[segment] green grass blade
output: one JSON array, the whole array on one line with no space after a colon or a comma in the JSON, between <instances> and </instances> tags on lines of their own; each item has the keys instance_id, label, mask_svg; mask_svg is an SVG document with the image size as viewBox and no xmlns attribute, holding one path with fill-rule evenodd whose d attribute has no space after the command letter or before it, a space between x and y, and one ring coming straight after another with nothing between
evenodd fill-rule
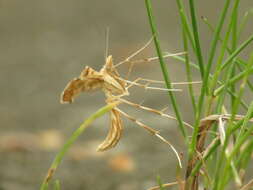
<instances>
[{"instance_id":1,"label":"green grass blade","mask_svg":"<svg viewBox=\"0 0 253 190\"><path fill-rule=\"evenodd\" d=\"M109 104L103 107L96 112L84 121L82 125L77 129L75 130L71 136L66 142L61 149L57 154L48 171L47 175L44 180L40 188L40 190L46 190L46 188L48 185L50 180L54 174L57 168L61 162L66 153L69 149L71 146L77 139L85 130L94 120L108 112L116 106L117 106L118 102L110 104Z\"/></svg>"},{"instance_id":2,"label":"green grass blade","mask_svg":"<svg viewBox=\"0 0 253 190\"><path fill-rule=\"evenodd\" d=\"M229 38L232 30L232 28L236 14L235 9L236 11L236 6L237 8L240 1L241 0L236 0L235 4L234 4L232 13L231 14L231 19L228 26L225 36L224 40L223 40L221 48L219 57L218 58L217 62L215 66L214 76L210 84L210 92L211 92L210 96L212 96L219 77L221 73L222 69L223 58L224 58L226 51L226 47L228 47ZM211 100L211 98L209 98L208 107L210 107L212 103ZM232 59L231 59L229 63L232 62ZM217 42L218 40L218 35L217 37ZM208 114L210 114L209 112Z\"/></svg>"},{"instance_id":3,"label":"green grass blade","mask_svg":"<svg viewBox=\"0 0 253 190\"><path fill-rule=\"evenodd\" d=\"M60 181L59 180L55 180L54 189L55 190L60 190Z\"/></svg>"},{"instance_id":4,"label":"green grass blade","mask_svg":"<svg viewBox=\"0 0 253 190\"><path fill-rule=\"evenodd\" d=\"M245 86L247 82L248 78L250 74L250 70L253 69L253 52L252 55L250 57L247 67L245 71L245 73L243 77L242 84L241 82L240 88L238 93L238 97L235 99L232 109L232 115L231 120L233 120L233 116L238 112L239 104L240 99L242 99L243 94L245 90Z\"/></svg>"},{"instance_id":5,"label":"green grass blade","mask_svg":"<svg viewBox=\"0 0 253 190\"><path fill-rule=\"evenodd\" d=\"M253 40L253 34L245 41L231 54L224 62L221 68L221 70L222 70L229 65L234 58L250 44Z\"/></svg>"},{"instance_id":6,"label":"green grass blade","mask_svg":"<svg viewBox=\"0 0 253 190\"><path fill-rule=\"evenodd\" d=\"M220 87L215 90L214 95L215 96L217 96L227 84L225 82L225 84L220 81L218 81L218 84L221 85ZM233 82L231 81L230 80L236 80L236 81L242 78L243 76L243 72L241 72L232 79L228 80L227 82ZM185 58L184 58L180 56L174 56L171 58L173 58L181 62L185 63ZM248 110L248 107L246 103L242 100L240 100L240 103L244 109ZM191 62L189 63L192 68L199 70L199 69L198 65L193 63L193 62L189 61ZM228 93L236 98L237 96L236 94L230 91L230 89L227 89ZM213 78L213 75L211 74L208 75L210 76L208 77ZM250 71L253 72L253 69Z\"/></svg>"},{"instance_id":7,"label":"green grass blade","mask_svg":"<svg viewBox=\"0 0 253 190\"><path fill-rule=\"evenodd\" d=\"M194 95L193 86L191 83L192 81L192 74L191 70L189 57L188 53L186 54L185 55L185 65L186 69L187 81L189 82L188 87L189 92L191 100L194 113L196 113L196 109L197 109ZM187 36L185 29L184 31L184 27L182 30L183 30L182 34L183 38L184 51L187 52L188 52L188 46L187 39L186 34Z\"/></svg>"},{"instance_id":8,"label":"green grass blade","mask_svg":"<svg viewBox=\"0 0 253 190\"><path fill-rule=\"evenodd\" d=\"M176 0L180 16L182 27L186 34L186 35L190 42L192 48L195 52L196 54L196 49L195 44L193 39L193 35L186 15L185 10L184 8L181 0Z\"/></svg>"},{"instance_id":9,"label":"green grass blade","mask_svg":"<svg viewBox=\"0 0 253 190\"><path fill-rule=\"evenodd\" d=\"M145 3L148 15L150 25L152 33L152 36L154 36L154 41L155 45L161 68L166 86L168 89L172 88L170 80L168 71L165 63L163 57L158 38L157 30L155 25L154 18L151 5L150 0L145 0ZM188 138L186 133L185 126L184 126L182 118L177 105L176 100L172 91L169 91L168 93L177 119L179 123L179 127L184 138L185 138L186 142L188 141L187 138Z\"/></svg>"},{"instance_id":10,"label":"green grass blade","mask_svg":"<svg viewBox=\"0 0 253 190\"><path fill-rule=\"evenodd\" d=\"M165 190L165 189L161 180L160 176L157 176L157 182L159 186L159 190Z\"/></svg>"},{"instance_id":11,"label":"green grass blade","mask_svg":"<svg viewBox=\"0 0 253 190\"><path fill-rule=\"evenodd\" d=\"M253 8L250 9L250 10L245 13L239 26L238 33L239 38L242 34L243 30L244 29L246 24L248 21L251 16L252 18L253 12Z\"/></svg>"},{"instance_id":12,"label":"green grass blade","mask_svg":"<svg viewBox=\"0 0 253 190\"><path fill-rule=\"evenodd\" d=\"M240 151L242 146L246 141L251 134L252 134L253 130L253 126L252 126L248 128L248 129L244 134L239 137L234 146L232 150L227 157L226 164L226 165L224 168L223 172L221 172L221 174L224 178L225 176L225 180L220 180L217 186L219 190L224 188L227 183L228 182L231 171L230 164L233 160L235 156L241 154ZM247 114L246 115L243 121L243 126L246 122L247 124L252 117L253 115L253 101L252 101ZM232 171L233 173L233 169L232 167Z\"/></svg>"},{"instance_id":13,"label":"green grass blade","mask_svg":"<svg viewBox=\"0 0 253 190\"><path fill-rule=\"evenodd\" d=\"M205 94L208 90L209 85L208 84L208 80L211 67L211 62L214 56L215 49L218 39L218 37L224 21L226 10L229 4L228 3L229 0L227 0L225 6L223 13L220 20L219 24L215 33L216 33L216 35L213 42L211 52L212 50L213 55L211 55L209 59L210 62L207 66L205 75L202 75L203 82L199 99L198 104L196 115L196 121L195 119L194 129L193 133L192 140L189 150L189 157L191 158L193 152L194 152L196 144L200 121L202 111L205 97ZM195 35L195 41L197 37L196 47L198 50L198 34L195 27L196 27L196 19L194 19L194 5L193 1L190 0L190 5L191 13L193 20L193 31ZM201 72L201 64L199 64L200 70ZM201 61L200 56L199 57L198 55L199 59L198 61Z\"/></svg>"},{"instance_id":14,"label":"green grass blade","mask_svg":"<svg viewBox=\"0 0 253 190\"><path fill-rule=\"evenodd\" d=\"M196 51L196 55L198 60L198 64L200 69L200 73L203 80L204 79L205 71L205 65L204 67L202 52L199 38L199 34L198 29L196 17L195 8L194 0L189 0L190 10L191 17L192 23L193 34L194 38Z\"/></svg>"},{"instance_id":15,"label":"green grass blade","mask_svg":"<svg viewBox=\"0 0 253 190\"><path fill-rule=\"evenodd\" d=\"M225 84L222 85L215 90L213 94L215 95L213 96L218 96L224 88L225 88L230 85L235 83L240 80L244 77L246 73L251 74L253 73L253 68L251 67L252 68L248 68L248 69L241 72L236 75L232 78L226 81Z\"/></svg>"},{"instance_id":16,"label":"green grass blade","mask_svg":"<svg viewBox=\"0 0 253 190\"><path fill-rule=\"evenodd\" d=\"M233 157L238 152L239 152L241 145L245 142L248 137L252 135L253 130L253 126L249 127L247 131L242 135L240 137L236 143L233 150L230 155L230 157ZM243 125L247 125L245 124L248 123L249 119L253 117L253 101L252 101L249 107L248 113L247 113L245 117L246 119L244 121Z\"/></svg>"},{"instance_id":17,"label":"green grass blade","mask_svg":"<svg viewBox=\"0 0 253 190\"><path fill-rule=\"evenodd\" d=\"M206 75L204 80L206 84L207 82L208 84L208 74L209 74L212 67L212 64L214 59L217 46L218 41L219 39L220 33L224 24L225 20L228 10L230 3L231 5L231 0L226 0L224 7L217 26L214 30L214 37L211 43L211 50L210 50L207 64L206 69Z\"/></svg>"},{"instance_id":18,"label":"green grass blade","mask_svg":"<svg viewBox=\"0 0 253 190\"><path fill-rule=\"evenodd\" d=\"M241 59L237 59L235 60L236 64L236 65L241 72L243 71L242 65L244 66L246 65L245 61L244 61ZM206 25L207 25L211 32L214 32L214 28L213 27L208 21L205 17L202 17L202 19ZM249 81L248 79L247 84L251 91L253 91L253 83L252 85L250 79ZM228 47L226 47L227 52L230 54L232 54L232 50ZM219 35L219 41L222 42L223 42L223 41ZM232 77L235 78L235 76ZM231 93L234 94L234 93L235 92Z\"/></svg>"},{"instance_id":19,"label":"green grass blade","mask_svg":"<svg viewBox=\"0 0 253 190\"><path fill-rule=\"evenodd\" d=\"M237 38L238 32L237 30L238 26L238 12L239 4L236 8L235 6L234 15L234 19L232 21L232 31L231 46L232 46L231 48L232 52L235 51L235 50L237 46L238 36ZM232 78L236 73L236 69L235 64L233 64L232 69L232 71L230 77ZM234 94L236 90L236 87L233 83L230 87L230 89ZM230 96L231 102L231 108L232 108L235 102L235 98L232 96ZM232 60L235 61L235 60L236 59Z\"/></svg>"}]
</instances>

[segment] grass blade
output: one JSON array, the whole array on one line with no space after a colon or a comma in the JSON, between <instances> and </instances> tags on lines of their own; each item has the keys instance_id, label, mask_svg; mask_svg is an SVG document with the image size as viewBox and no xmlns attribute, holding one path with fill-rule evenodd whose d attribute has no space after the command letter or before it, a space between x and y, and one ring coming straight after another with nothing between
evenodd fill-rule
<instances>
[{"instance_id":1,"label":"grass blade","mask_svg":"<svg viewBox=\"0 0 253 190\"><path fill-rule=\"evenodd\" d=\"M71 136L66 142L56 156L50 167L46 176L40 188L40 190L46 190L46 189L48 186L49 182L53 176L57 168L61 162L66 153L69 149L71 146L76 140L85 130L94 120L108 112L116 106L117 106L118 102L110 104L109 104L103 107L96 112L83 122L83 123L79 128L75 130Z\"/></svg>"},{"instance_id":2,"label":"grass blade","mask_svg":"<svg viewBox=\"0 0 253 190\"><path fill-rule=\"evenodd\" d=\"M154 41L155 45L161 68L165 82L166 86L168 89L172 88L170 80L168 71L165 63L163 57L159 42L158 37L156 26L154 21L154 17L152 11L151 3L150 0L145 0L145 3L148 15L150 25L152 33L152 36L154 36ZM181 115L178 108L173 92L169 91L169 96L174 110L178 121L179 123L179 127L184 138L185 138L186 142L188 141L187 138L188 138L186 132Z\"/></svg>"},{"instance_id":3,"label":"grass blade","mask_svg":"<svg viewBox=\"0 0 253 190\"><path fill-rule=\"evenodd\" d=\"M200 73L203 80L204 79L205 71L205 67L203 61L202 52L200 44L198 28L197 23L195 12L195 7L194 0L189 0L190 10L191 17L192 23L193 34L195 43L196 51L196 55L198 60L198 64L200 69Z\"/></svg>"}]
</instances>

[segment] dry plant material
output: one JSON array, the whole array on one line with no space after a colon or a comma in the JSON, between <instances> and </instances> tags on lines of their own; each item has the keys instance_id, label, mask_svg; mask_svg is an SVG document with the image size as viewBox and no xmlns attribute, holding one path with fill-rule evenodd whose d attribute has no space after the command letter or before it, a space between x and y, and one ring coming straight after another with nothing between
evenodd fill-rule
<instances>
[{"instance_id":1,"label":"dry plant material","mask_svg":"<svg viewBox=\"0 0 253 190\"><path fill-rule=\"evenodd\" d=\"M216 114L214 115L210 115L206 117L201 120L200 125L199 132L197 138L197 142L196 149L197 155L190 160L188 162L186 174L186 180L189 177L194 167L198 160L203 160L202 157L204 156L205 152L205 141L209 130L214 123L218 123L219 134L218 135L222 145L225 139L225 125L231 118L231 114L224 114L220 115ZM201 172L197 172L193 178L192 185L190 189L195 190L199 189L198 188L198 178ZM243 119L246 117L242 115L235 115L234 117L234 121L238 121ZM253 119L250 119L249 122L253 122ZM185 186L188 186L187 182Z\"/></svg>"},{"instance_id":2,"label":"dry plant material","mask_svg":"<svg viewBox=\"0 0 253 190\"><path fill-rule=\"evenodd\" d=\"M242 190L248 190L252 189L253 185L253 180L252 178L249 182L239 189Z\"/></svg>"},{"instance_id":3,"label":"dry plant material","mask_svg":"<svg viewBox=\"0 0 253 190\"><path fill-rule=\"evenodd\" d=\"M180 185L179 184L176 180L175 182L173 182L162 184L163 187L171 187L176 185ZM149 190L160 190L160 186L155 186L148 189ZM180 182L184 184L185 182L184 181Z\"/></svg>"},{"instance_id":4,"label":"dry plant material","mask_svg":"<svg viewBox=\"0 0 253 190\"><path fill-rule=\"evenodd\" d=\"M132 82L124 79L120 76L116 68L118 66L122 64L128 62L132 62L129 60L142 51L151 42L149 41L146 45L133 54L123 61L114 66L112 56L108 56L106 60L105 64L100 71L96 71L90 67L86 66L78 78L75 78L68 83L61 96L61 103L72 103L77 95L78 95L82 92L91 92L97 90L101 90L105 93L106 99L106 103L112 103L116 101L122 103L157 114L171 119L175 119L175 118L166 114L161 111L150 108L145 107L140 105L123 99L122 97L129 95L128 89L133 86L141 86L147 89L161 90L172 91L180 91L180 89L166 89L147 86L152 83L156 83L158 81L139 78ZM121 138L122 130L123 125L121 119L121 115L122 115L134 122L141 127L147 130L154 135L164 142L170 145L174 152L175 152L181 167L181 162L178 154L170 142L166 140L160 135L158 131L153 129L139 121L133 117L124 112L117 107L116 107L111 110L110 115L110 128L107 136L105 140L98 146L97 151L104 151L109 149L115 147ZM158 58L153 58L151 59L146 59L134 62L152 61ZM142 81L146 82L146 84L141 84L137 82ZM190 127L192 126L186 123L184 123ZM131 63L131 68L131 70L133 66ZM170 55L166 55L167 58ZM162 83L159 80L158 83Z\"/></svg>"}]
</instances>

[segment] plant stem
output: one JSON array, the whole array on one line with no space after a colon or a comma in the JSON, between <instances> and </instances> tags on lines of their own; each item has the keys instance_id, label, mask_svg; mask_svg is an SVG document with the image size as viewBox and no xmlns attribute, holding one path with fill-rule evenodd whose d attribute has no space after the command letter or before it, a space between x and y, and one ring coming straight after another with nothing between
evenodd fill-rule
<instances>
[{"instance_id":1,"label":"plant stem","mask_svg":"<svg viewBox=\"0 0 253 190\"><path fill-rule=\"evenodd\" d=\"M156 27L154 20L154 16L153 16L151 4L150 0L145 0L145 3L148 15L150 25L152 33L152 36L154 36L154 41L158 57L159 57L160 66L162 71L165 83L167 88L169 89L172 87L171 84L168 71L163 58L162 52L160 47L160 43L158 39L158 35ZM188 142L188 138L186 132L181 115L181 114L179 111L176 100L172 91L170 91L168 92L174 111L175 111L176 117L179 123L179 127L183 136L186 141L187 142Z\"/></svg>"},{"instance_id":2,"label":"plant stem","mask_svg":"<svg viewBox=\"0 0 253 190\"><path fill-rule=\"evenodd\" d=\"M105 106L100 109L88 118L87 118L79 128L75 130L71 136L66 142L61 149L57 154L49 169L47 174L40 188L40 190L45 190L47 187L51 178L52 178L57 168L61 162L66 153L69 149L71 146L77 139L85 130L94 120L108 112L120 103L118 102L114 102L116 103L112 103Z\"/></svg>"}]
</instances>

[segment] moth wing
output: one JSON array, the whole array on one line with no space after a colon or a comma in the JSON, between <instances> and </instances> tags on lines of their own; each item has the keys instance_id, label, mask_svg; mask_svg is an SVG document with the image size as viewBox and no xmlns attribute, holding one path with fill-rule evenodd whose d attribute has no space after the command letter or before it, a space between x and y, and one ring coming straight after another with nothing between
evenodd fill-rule
<instances>
[{"instance_id":1,"label":"moth wing","mask_svg":"<svg viewBox=\"0 0 253 190\"><path fill-rule=\"evenodd\" d=\"M79 77L74 79L68 83L63 92L61 98L61 103L72 103L75 97L82 92L87 92L94 91L98 89L101 89L103 85L103 79L101 75L98 72L87 66L81 73Z\"/></svg>"},{"instance_id":2,"label":"moth wing","mask_svg":"<svg viewBox=\"0 0 253 190\"><path fill-rule=\"evenodd\" d=\"M82 90L85 82L79 78L76 78L74 79L68 83L64 90L63 91L61 97L61 103L72 103L74 99L74 97L78 95Z\"/></svg>"},{"instance_id":3,"label":"moth wing","mask_svg":"<svg viewBox=\"0 0 253 190\"><path fill-rule=\"evenodd\" d=\"M122 121L120 115L120 114L117 110L113 109L112 109L110 113L110 127L109 132L105 140L98 146L97 151L105 151L112 148L116 146L120 139L122 134L123 127Z\"/></svg>"},{"instance_id":4,"label":"moth wing","mask_svg":"<svg viewBox=\"0 0 253 190\"><path fill-rule=\"evenodd\" d=\"M90 67L86 66L84 70L81 73L79 78L80 78L85 81L82 91L86 92L91 91L98 90L96 89L101 89L103 85L103 80L104 82L103 76L101 74Z\"/></svg>"}]
</instances>

